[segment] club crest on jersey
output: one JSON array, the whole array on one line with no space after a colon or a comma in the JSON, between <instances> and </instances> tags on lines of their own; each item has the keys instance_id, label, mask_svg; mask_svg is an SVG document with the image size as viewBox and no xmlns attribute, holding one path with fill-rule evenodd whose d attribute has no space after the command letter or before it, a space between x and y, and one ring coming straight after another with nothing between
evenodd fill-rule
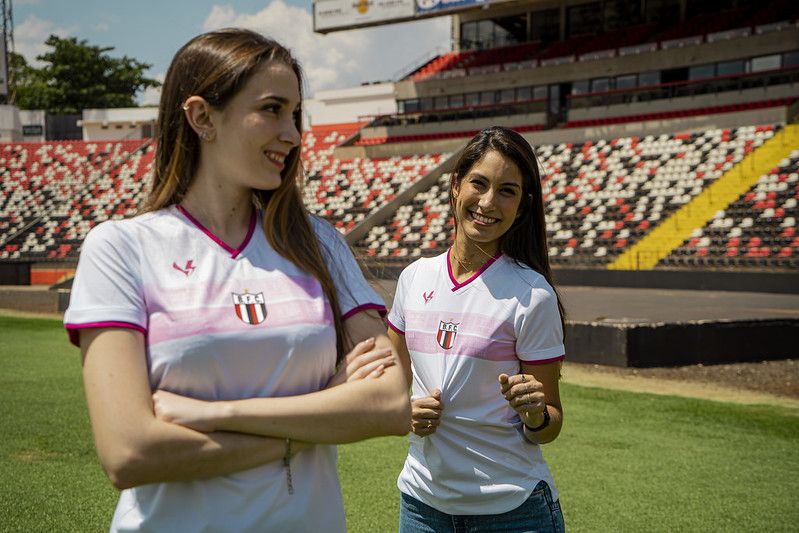
<instances>
[{"instance_id":1,"label":"club crest on jersey","mask_svg":"<svg viewBox=\"0 0 799 533\"><path fill-rule=\"evenodd\" d=\"M253 294L248 293L242 294L232 293L235 312L239 319L250 325L257 325L263 322L267 315L265 300L263 293Z\"/></svg>"},{"instance_id":2,"label":"club crest on jersey","mask_svg":"<svg viewBox=\"0 0 799 533\"><path fill-rule=\"evenodd\" d=\"M443 349L447 350L451 349L454 343L454 339L457 334L458 323L440 321L438 329L437 338L438 343Z\"/></svg>"}]
</instances>

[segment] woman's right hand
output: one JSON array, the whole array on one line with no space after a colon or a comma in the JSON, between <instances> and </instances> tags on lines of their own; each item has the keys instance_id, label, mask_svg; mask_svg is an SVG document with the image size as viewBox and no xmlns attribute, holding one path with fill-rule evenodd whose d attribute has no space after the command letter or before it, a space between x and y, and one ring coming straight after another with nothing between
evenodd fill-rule
<instances>
[{"instance_id":1,"label":"woman's right hand","mask_svg":"<svg viewBox=\"0 0 799 533\"><path fill-rule=\"evenodd\" d=\"M435 432L440 423L440 417L443 406L441 399L441 390L435 389L430 396L418 398L411 401L412 411L412 418L411 431L422 438L430 435Z\"/></svg>"},{"instance_id":2,"label":"woman's right hand","mask_svg":"<svg viewBox=\"0 0 799 533\"><path fill-rule=\"evenodd\" d=\"M396 361L390 348L374 349L375 339L371 337L359 343L345 356L344 360L325 388L330 388L348 382L379 377L387 367L394 365Z\"/></svg>"}]
</instances>

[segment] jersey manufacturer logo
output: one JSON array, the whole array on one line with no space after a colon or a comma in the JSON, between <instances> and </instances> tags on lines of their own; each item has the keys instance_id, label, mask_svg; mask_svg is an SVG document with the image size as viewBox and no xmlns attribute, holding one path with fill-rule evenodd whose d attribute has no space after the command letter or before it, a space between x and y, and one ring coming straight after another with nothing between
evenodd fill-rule
<instances>
[{"instance_id":1,"label":"jersey manufacturer logo","mask_svg":"<svg viewBox=\"0 0 799 533\"><path fill-rule=\"evenodd\" d=\"M443 349L448 350L452 348L457 332L459 323L448 322L440 321L438 329L437 338L438 343Z\"/></svg>"},{"instance_id":2,"label":"jersey manufacturer logo","mask_svg":"<svg viewBox=\"0 0 799 533\"><path fill-rule=\"evenodd\" d=\"M431 290L431 291L423 293L423 297L425 304L429 303L432 299L434 294L434 291Z\"/></svg>"},{"instance_id":3,"label":"jersey manufacturer logo","mask_svg":"<svg viewBox=\"0 0 799 533\"><path fill-rule=\"evenodd\" d=\"M247 293L241 294L232 293L235 312L238 317L245 323L251 325L257 325L263 322L267 315L267 311L263 294L264 293L252 294Z\"/></svg>"},{"instance_id":4,"label":"jersey manufacturer logo","mask_svg":"<svg viewBox=\"0 0 799 533\"><path fill-rule=\"evenodd\" d=\"M173 262L173 268L183 273L187 278L192 274L196 267L193 264L193 259L189 259L186 263L185 267L181 267L175 262Z\"/></svg>"}]
</instances>

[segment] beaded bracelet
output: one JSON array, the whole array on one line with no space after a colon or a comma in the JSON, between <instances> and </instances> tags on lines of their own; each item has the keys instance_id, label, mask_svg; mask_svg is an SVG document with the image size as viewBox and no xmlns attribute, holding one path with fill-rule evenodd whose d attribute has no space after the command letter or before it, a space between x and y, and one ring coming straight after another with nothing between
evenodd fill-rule
<instances>
[{"instance_id":1,"label":"beaded bracelet","mask_svg":"<svg viewBox=\"0 0 799 533\"><path fill-rule=\"evenodd\" d=\"M288 494L293 496L294 492L290 462L291 456L291 442L290 438L286 438L285 453L283 459L283 463L286 473L286 478L288 490Z\"/></svg>"}]
</instances>

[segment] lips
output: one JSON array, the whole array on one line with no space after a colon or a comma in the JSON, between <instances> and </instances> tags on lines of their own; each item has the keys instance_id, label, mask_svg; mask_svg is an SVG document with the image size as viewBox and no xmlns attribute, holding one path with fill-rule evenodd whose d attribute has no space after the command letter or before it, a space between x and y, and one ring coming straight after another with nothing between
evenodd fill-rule
<instances>
[{"instance_id":1,"label":"lips","mask_svg":"<svg viewBox=\"0 0 799 533\"><path fill-rule=\"evenodd\" d=\"M265 151L264 154L269 161L282 170L285 165L285 159L287 155L282 153L270 151Z\"/></svg>"},{"instance_id":2,"label":"lips","mask_svg":"<svg viewBox=\"0 0 799 533\"><path fill-rule=\"evenodd\" d=\"M500 219L495 218L482 215L472 211L469 211L470 217L471 215L472 220L479 224L486 225L495 223L499 221Z\"/></svg>"}]
</instances>

